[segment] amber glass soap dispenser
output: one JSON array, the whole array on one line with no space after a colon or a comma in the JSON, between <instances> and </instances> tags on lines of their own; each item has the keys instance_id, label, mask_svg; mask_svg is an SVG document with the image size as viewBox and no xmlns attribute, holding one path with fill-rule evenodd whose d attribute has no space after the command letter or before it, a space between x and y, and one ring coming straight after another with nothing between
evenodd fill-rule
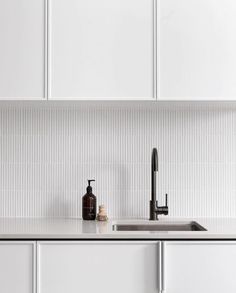
<instances>
[{"instance_id":1,"label":"amber glass soap dispenser","mask_svg":"<svg viewBox=\"0 0 236 293\"><path fill-rule=\"evenodd\" d=\"M82 214L83 220L95 220L96 218L96 197L92 192L92 188L90 185L91 182L96 180L88 180L87 193L83 196L82 201Z\"/></svg>"}]
</instances>

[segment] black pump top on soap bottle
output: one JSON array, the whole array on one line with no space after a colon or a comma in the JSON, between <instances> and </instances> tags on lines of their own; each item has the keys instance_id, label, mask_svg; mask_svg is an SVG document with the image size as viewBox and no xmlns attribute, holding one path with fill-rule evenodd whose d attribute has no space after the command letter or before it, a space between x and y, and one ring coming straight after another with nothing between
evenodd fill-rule
<instances>
[{"instance_id":1,"label":"black pump top on soap bottle","mask_svg":"<svg viewBox=\"0 0 236 293\"><path fill-rule=\"evenodd\" d=\"M95 181L93 178L92 180L88 180L87 193L92 193L92 185L91 187L90 182L94 182L92 181L96 182Z\"/></svg>"},{"instance_id":2,"label":"black pump top on soap bottle","mask_svg":"<svg viewBox=\"0 0 236 293\"><path fill-rule=\"evenodd\" d=\"M90 184L92 181L96 181L93 179L92 180L88 180L87 193L83 196L82 201L82 214L83 220L95 220L96 218L96 214L97 210L96 205L96 197L92 192L92 188Z\"/></svg>"}]
</instances>

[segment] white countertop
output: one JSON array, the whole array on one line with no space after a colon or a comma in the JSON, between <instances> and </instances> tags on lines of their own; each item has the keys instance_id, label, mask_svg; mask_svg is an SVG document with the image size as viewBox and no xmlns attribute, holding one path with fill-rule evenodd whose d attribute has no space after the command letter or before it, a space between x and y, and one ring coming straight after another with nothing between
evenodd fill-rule
<instances>
[{"instance_id":1,"label":"white countertop","mask_svg":"<svg viewBox=\"0 0 236 293\"><path fill-rule=\"evenodd\" d=\"M31 218L0 218L0 240L13 239L73 239L77 240L84 239L161 239L236 239L236 218L210 218L206 219L200 218L188 219L178 218L176 219L168 217L169 218L162 218L157 222L184 222L195 221L208 230L205 231L166 232L164 231L158 232L153 231L151 232L142 231L128 232L117 232L112 230L112 225L118 223L130 224L131 223L149 223L149 220L110 220L107 222L87 221L83 221L80 219L53 219Z\"/></svg>"}]
</instances>

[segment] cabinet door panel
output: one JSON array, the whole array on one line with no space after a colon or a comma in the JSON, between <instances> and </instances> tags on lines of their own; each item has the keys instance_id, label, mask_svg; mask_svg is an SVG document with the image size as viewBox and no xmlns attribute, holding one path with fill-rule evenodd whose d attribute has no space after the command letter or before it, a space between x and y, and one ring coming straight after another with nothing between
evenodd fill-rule
<instances>
[{"instance_id":1,"label":"cabinet door panel","mask_svg":"<svg viewBox=\"0 0 236 293\"><path fill-rule=\"evenodd\" d=\"M34 248L34 243L16 242L14 241L10 242L0 242L0 293L35 293L35 286L34 282L35 278L35 266L34 255L35 257Z\"/></svg>"},{"instance_id":2,"label":"cabinet door panel","mask_svg":"<svg viewBox=\"0 0 236 293\"><path fill-rule=\"evenodd\" d=\"M51 4L50 9L50 64L51 98L64 99L151 99L154 97L154 69L153 54L154 5L153 0L99 0L50 0Z\"/></svg>"},{"instance_id":3,"label":"cabinet door panel","mask_svg":"<svg viewBox=\"0 0 236 293\"><path fill-rule=\"evenodd\" d=\"M0 39L1 43L0 48L0 99L25 99L44 98L44 32L45 28L44 23L44 0L0 0Z\"/></svg>"},{"instance_id":4,"label":"cabinet door panel","mask_svg":"<svg viewBox=\"0 0 236 293\"><path fill-rule=\"evenodd\" d=\"M177 0L159 0L159 49L159 70L160 74L159 83L159 94L161 99L169 99L194 100L203 99L212 100L236 99L236 82L235 84L236 72L236 4L236 0Z\"/></svg>"},{"instance_id":5,"label":"cabinet door panel","mask_svg":"<svg viewBox=\"0 0 236 293\"><path fill-rule=\"evenodd\" d=\"M231 293L235 293L236 291L235 267L236 259L236 242L218 242L214 241L210 242L194 242L190 241L188 242L169 242L165 244L165 255L164 259L165 269L165 293L172 293L220 293L224 292Z\"/></svg>"},{"instance_id":6,"label":"cabinet door panel","mask_svg":"<svg viewBox=\"0 0 236 293\"><path fill-rule=\"evenodd\" d=\"M114 242L108 241L106 242L73 242L45 243L41 242L38 249L39 257L39 281L38 279L39 288L38 293L63 293L67 292L74 293L82 292L91 293L97 292L110 293L119 293L123 292L132 293L157 293L158 263L158 242L142 242Z\"/></svg>"}]
</instances>

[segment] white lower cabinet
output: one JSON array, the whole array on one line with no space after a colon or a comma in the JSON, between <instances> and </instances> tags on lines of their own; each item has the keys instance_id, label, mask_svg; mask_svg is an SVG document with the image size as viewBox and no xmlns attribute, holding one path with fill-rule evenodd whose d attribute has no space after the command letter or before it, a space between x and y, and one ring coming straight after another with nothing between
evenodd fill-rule
<instances>
[{"instance_id":1,"label":"white lower cabinet","mask_svg":"<svg viewBox=\"0 0 236 293\"><path fill-rule=\"evenodd\" d=\"M236 275L235 271L236 257L236 241L114 241L41 241L37 242L27 241L0 241L0 293L7 293L95 293L177 293L236 293Z\"/></svg>"},{"instance_id":2,"label":"white lower cabinet","mask_svg":"<svg viewBox=\"0 0 236 293\"><path fill-rule=\"evenodd\" d=\"M35 277L36 273L35 268L36 268L35 255L35 248L36 246L34 242L22 242L10 241L12 242L1 241L0 244L0 293L32 293L36 292L36 286Z\"/></svg>"},{"instance_id":3,"label":"white lower cabinet","mask_svg":"<svg viewBox=\"0 0 236 293\"><path fill-rule=\"evenodd\" d=\"M67 241L62 242L39 242L37 250L38 252L38 289L37 293L76 293L80 292L87 293L158 293L158 267L159 243L156 241L139 241L83 241L79 242Z\"/></svg>"},{"instance_id":4,"label":"white lower cabinet","mask_svg":"<svg viewBox=\"0 0 236 293\"><path fill-rule=\"evenodd\" d=\"M236 293L236 274L235 270L236 258L236 242L224 241L219 242L215 241L208 242L202 241L191 241L185 242L181 241L175 242L165 242L163 246L163 281L164 291L167 293L220 293L224 292L231 293Z\"/></svg>"}]
</instances>

